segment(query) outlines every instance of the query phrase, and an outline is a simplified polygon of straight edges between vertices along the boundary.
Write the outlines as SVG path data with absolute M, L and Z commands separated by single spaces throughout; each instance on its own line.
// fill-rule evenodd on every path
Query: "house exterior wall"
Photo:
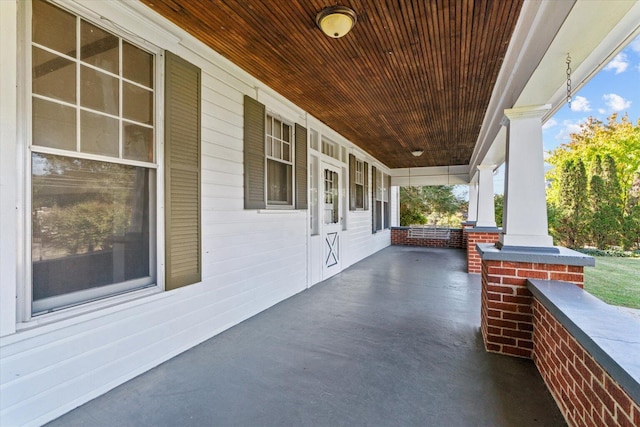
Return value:
M 29 237 L 26 232 L 25 175 L 26 155 L 25 120 L 18 113 L 24 90 L 24 82 L 16 71 L 21 69 L 19 49 L 18 1 L 1 1 L 0 6 L 0 23 L 2 27 L 0 75 L 0 111 L 2 115 L 0 154 L 0 221 L 2 237 L 0 244 L 0 417 L 3 425 L 39 425 L 56 417 L 320 281 L 315 264 L 322 250 L 312 248 L 307 210 L 243 210 L 243 95 L 250 95 L 288 119 L 327 133 L 335 133 L 286 100 L 286 95 L 277 93 L 138 3 L 94 2 L 83 4 L 82 11 L 90 19 L 104 18 L 105 22 L 117 22 L 117 28 L 138 36 L 197 65 L 202 71 L 202 158 L 202 282 L 168 292 L 137 292 L 37 317 L 27 322 L 21 321 L 22 293 L 25 286 L 25 258 Z M 391 244 L 389 229 L 372 234 L 370 210 L 346 213 L 342 268 L 346 267 Z M 334 139 L 349 151 L 355 148 L 350 142 L 334 134 Z M 389 173 L 376 159 L 364 157 L 365 161 Z M 162 233 L 162 206 L 158 206 L 158 233 Z M 164 272 L 160 261 L 157 267 L 159 277 Z M 61 1 L 62 6 L 76 3 Z

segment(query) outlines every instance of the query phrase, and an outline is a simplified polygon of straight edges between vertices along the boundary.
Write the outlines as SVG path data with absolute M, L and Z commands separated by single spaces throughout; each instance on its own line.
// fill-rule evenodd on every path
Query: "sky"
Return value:
M 552 117 L 543 125 L 543 143 L 545 152 L 549 152 L 564 143 L 569 142 L 571 133 L 579 132 L 581 124 L 587 121 L 588 117 L 593 117 L 606 123 L 609 116 L 615 112 L 620 116 L 627 113 L 632 122 L 636 122 L 640 116 L 640 36 L 638 36 L 618 54 L 597 74 L 578 91 L 573 94 L 571 106 L 566 104 Z M 499 194 L 503 194 L 504 182 L 504 164 L 498 170 L 494 177 L 494 191 Z

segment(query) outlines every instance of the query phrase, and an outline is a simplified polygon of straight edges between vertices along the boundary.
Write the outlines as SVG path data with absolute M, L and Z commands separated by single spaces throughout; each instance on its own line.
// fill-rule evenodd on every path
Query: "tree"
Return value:
M 401 187 L 400 192 L 400 225 L 405 226 L 416 224 L 422 224 L 431 223 L 437 225 L 451 225 L 452 222 L 460 223 L 462 219 L 461 211 L 467 203 L 463 199 L 455 194 L 452 186 L 423 186 L 419 187 Z
M 557 204 L 559 208 L 559 217 L 555 225 L 556 238 L 569 247 L 579 247 L 583 245 L 586 239 L 588 233 L 586 228 L 588 215 L 587 194 L 587 177 L 584 164 L 580 158 L 576 161 L 572 160 L 566 160 L 562 166 L 562 173 L 560 176 L 559 188 L 561 196 Z
M 548 215 L 551 232 L 558 242 L 570 246 L 580 246 L 584 244 L 591 244 L 600 247 L 624 245 L 628 249 L 640 244 L 639 231 L 636 227 L 637 206 L 640 200 L 640 119 L 634 125 L 625 114 L 619 121 L 615 113 L 608 118 L 607 124 L 590 117 L 582 126 L 579 132 L 571 135 L 571 141 L 559 147 L 551 153 L 547 160 L 553 167 L 547 173 L 548 188 L 547 193 Z M 580 162 L 590 172 L 583 181 Z M 580 208 L 584 203 L 583 197 L 587 197 L 586 211 Z M 588 188 L 581 183 L 588 182 Z
M 503 215 L 504 199 L 504 195 L 502 194 L 496 194 L 494 197 L 495 215 L 495 220 L 498 228 L 503 226 Z

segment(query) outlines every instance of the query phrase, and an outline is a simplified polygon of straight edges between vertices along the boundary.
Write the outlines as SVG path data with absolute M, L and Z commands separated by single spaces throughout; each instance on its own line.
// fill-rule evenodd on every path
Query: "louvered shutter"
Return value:
M 368 211 L 369 207 L 369 196 L 368 189 L 369 191 L 368 182 L 368 163 L 364 162 L 364 180 L 363 199 L 364 197 L 363 204 L 363 209 Z
M 356 160 L 354 154 L 349 154 L 349 210 L 356 210 L 357 207 L 356 202 L 356 185 L 355 180 Z
M 250 97 L 245 95 L 244 100 L 244 209 L 266 209 L 265 178 L 265 106 L 259 102 Z
M 168 51 L 166 55 L 165 90 L 165 248 L 166 266 L 165 289 L 170 290 L 201 281 L 201 230 L 200 149 L 200 98 L 201 76 L 200 69 Z
M 391 176 L 389 175 L 385 175 L 386 185 L 386 197 L 384 213 L 385 217 L 384 218 L 384 228 L 386 229 L 390 228 L 390 211 L 391 191 L 390 193 L 391 185 Z
M 307 129 L 304 127 L 296 123 L 295 128 L 295 155 L 296 197 L 296 209 L 308 209 L 307 157 Z
M 377 229 L 376 227 L 377 221 L 377 210 L 376 206 L 377 202 L 376 196 L 377 184 L 376 186 L 377 173 L 377 168 L 372 166 L 372 194 L 371 192 L 372 200 L 372 233 L 376 233 Z

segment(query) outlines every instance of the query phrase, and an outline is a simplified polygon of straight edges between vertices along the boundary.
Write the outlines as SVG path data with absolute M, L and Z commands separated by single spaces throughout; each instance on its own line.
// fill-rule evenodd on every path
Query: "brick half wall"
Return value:
M 492 352 L 527 358 L 532 358 L 533 343 L 532 293 L 527 289 L 527 278 L 569 281 L 583 288 L 584 282 L 583 266 L 490 260 L 483 260 L 482 264 L 481 317 L 481 328 L 486 350 Z
M 464 239 L 466 241 L 467 257 L 467 273 L 481 273 L 481 259 L 476 249 L 476 244 L 481 243 L 488 243 L 493 244 L 497 242 L 499 238 L 500 229 L 493 229 L 490 231 L 479 231 L 473 228 L 468 228 L 463 230 L 466 236 Z
M 409 238 L 409 227 L 391 227 L 391 244 L 395 245 L 414 246 L 440 248 L 465 248 L 462 244 L 463 240 L 463 230 L 454 228 L 450 229 L 450 235 L 449 239 Z
M 533 339 L 533 360 L 565 418 L 570 426 L 640 426 L 640 407 L 620 385 L 603 368 L 549 311 L 541 302 L 534 298 L 533 305 L 534 334 Z

